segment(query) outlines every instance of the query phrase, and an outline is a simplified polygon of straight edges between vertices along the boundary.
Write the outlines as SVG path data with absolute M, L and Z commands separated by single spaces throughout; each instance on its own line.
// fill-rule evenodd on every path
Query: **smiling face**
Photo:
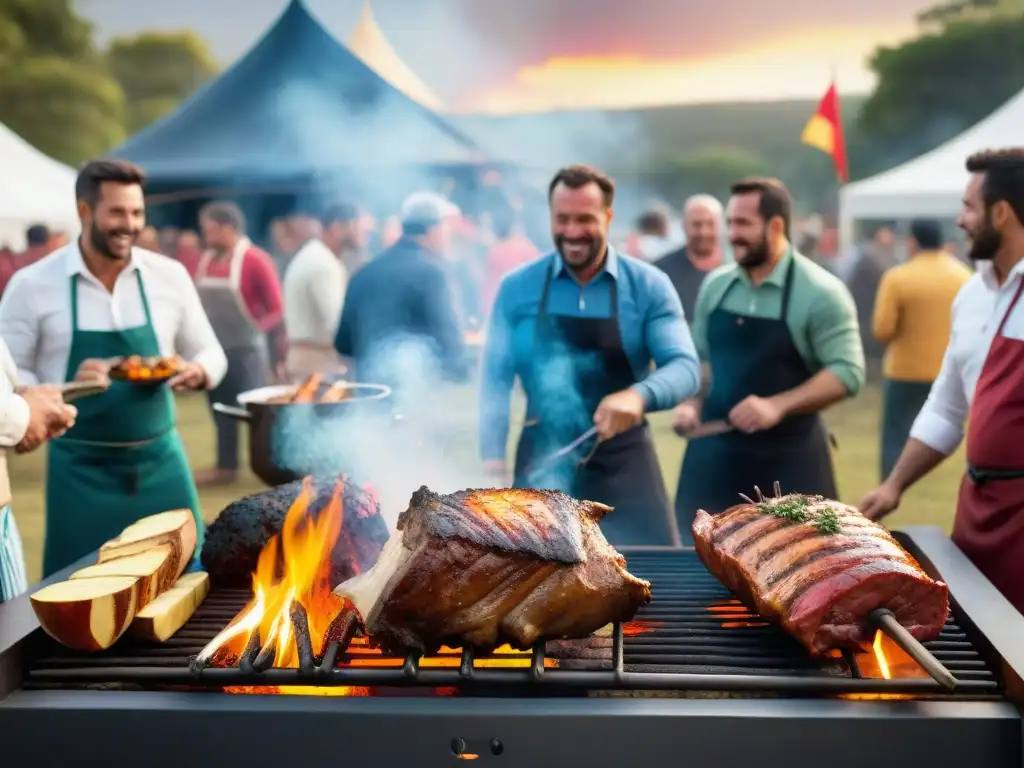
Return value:
M 572 188 L 561 182 L 552 190 L 550 201 L 552 236 L 557 249 L 567 267 L 577 272 L 583 272 L 593 265 L 606 251 L 609 227 L 613 214 L 612 209 L 606 205 L 603 192 L 596 182 L 591 182 L 577 188 Z
M 101 255 L 112 260 L 127 260 L 145 225 L 145 203 L 141 185 L 106 181 L 100 184 L 98 199 L 94 206 L 82 200 L 79 204 L 79 212 L 84 232 L 88 233 L 89 243 Z
M 736 260 L 739 265 L 748 269 L 760 266 L 769 259 L 769 246 L 768 242 L 769 228 L 760 212 L 760 192 L 734 194 L 730 199 L 727 208 L 727 223 L 729 240 Z
M 956 224 L 966 233 L 968 249 L 968 258 L 972 261 L 989 261 L 993 259 L 1001 247 L 1003 240 L 1001 233 L 995 228 L 992 218 L 992 210 L 985 203 L 983 194 L 984 174 L 975 172 L 971 177 L 962 200 L 962 209 Z

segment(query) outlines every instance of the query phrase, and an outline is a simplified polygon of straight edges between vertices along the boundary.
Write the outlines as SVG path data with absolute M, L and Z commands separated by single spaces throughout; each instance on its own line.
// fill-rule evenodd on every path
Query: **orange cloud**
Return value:
M 460 110 L 502 113 L 594 108 L 634 108 L 667 104 L 816 97 L 824 91 L 834 66 L 843 92 L 865 92 L 873 86 L 873 76 L 867 68 L 867 58 L 878 45 L 892 45 L 914 32 L 912 23 L 901 28 L 875 26 L 814 29 L 703 59 L 651 59 L 637 55 L 552 57 L 539 65 L 521 67 L 509 83 L 477 92 L 460 101 Z

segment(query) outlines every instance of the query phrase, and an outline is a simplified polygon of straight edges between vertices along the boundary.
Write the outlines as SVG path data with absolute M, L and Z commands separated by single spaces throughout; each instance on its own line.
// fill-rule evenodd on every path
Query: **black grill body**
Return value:
M 187 663 L 247 602 L 243 592 L 214 591 L 186 627 L 166 645 L 153 647 L 123 641 L 105 653 L 86 655 L 66 651 L 36 631 L 23 640 L 19 684 L 0 704 L 0 737 L 6 765 L 207 765 L 281 766 L 300 761 L 373 761 L 381 765 L 452 766 L 458 759 L 507 766 L 560 766 L 577 761 L 599 766 L 690 764 L 696 766 L 862 766 L 869 761 L 926 761 L 930 768 L 1024 766 L 1024 737 L 1020 711 L 1005 694 L 1019 682 L 1020 661 L 1007 648 L 1012 639 L 996 622 L 1024 632 L 1024 618 L 998 610 L 1001 598 L 941 533 L 925 529 L 901 538 L 926 569 L 950 583 L 955 617 L 928 649 L 958 678 L 958 691 L 947 694 L 929 679 L 895 680 L 867 679 L 854 656 L 813 662 L 792 639 L 739 606 L 688 550 L 625 550 L 632 573 L 652 581 L 653 600 L 633 626 L 619 627 L 596 658 L 544 667 L 552 648 L 534 650 L 529 662 L 514 669 L 481 668 L 465 653 L 440 669 L 412 657 L 381 668 L 349 665 L 365 648 L 339 648 L 338 666 L 312 674 L 291 669 L 244 673 L 237 669 L 209 669 L 196 676 Z M 224 686 L 308 685 L 369 687 L 356 696 L 245 695 L 222 692 Z

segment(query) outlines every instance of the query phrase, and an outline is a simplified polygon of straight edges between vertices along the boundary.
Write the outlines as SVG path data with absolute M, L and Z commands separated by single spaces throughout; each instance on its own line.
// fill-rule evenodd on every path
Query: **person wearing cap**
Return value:
M 349 271 L 344 262 L 342 252 L 350 230 L 357 226 L 354 206 L 338 205 L 327 210 L 320 222 L 293 220 L 292 228 L 306 237 L 287 267 L 283 280 L 284 320 L 288 346 L 285 367 L 289 377 L 297 382 L 317 373 L 332 374 L 344 373 L 345 368 L 334 349 L 333 341 L 344 302 L 349 280 Z
M 667 276 L 653 265 L 618 254 L 608 241 L 616 185 L 606 174 L 587 166 L 571 166 L 558 172 L 548 186 L 551 224 L 556 250 L 506 275 L 499 287 L 483 352 L 479 427 L 481 458 L 498 482 L 507 482 L 506 448 L 510 424 L 511 392 L 518 377 L 527 396 L 526 418 L 516 453 L 513 484 L 517 487 L 555 489 L 615 508 L 600 521 L 601 530 L 613 545 L 678 545 L 680 539 L 645 414 L 669 408 L 700 391 L 700 366 L 678 296 Z M 576 450 L 571 448 L 580 437 L 585 438 Z
M 352 365 L 355 381 L 387 385 L 399 392 L 430 384 L 438 372 L 443 379 L 461 381 L 469 375 L 464 345 L 444 258 L 451 246 L 451 224 L 460 214 L 458 207 L 435 192 L 418 192 L 406 199 L 401 208 L 401 237 L 353 276 L 335 336 L 334 349 Z

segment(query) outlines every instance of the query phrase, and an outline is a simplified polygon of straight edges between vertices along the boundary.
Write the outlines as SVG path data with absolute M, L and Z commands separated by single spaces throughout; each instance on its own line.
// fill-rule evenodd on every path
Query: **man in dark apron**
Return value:
M 778 481 L 784 491 L 837 497 L 829 437 L 819 413 L 827 406 L 856 392 L 863 381 L 864 365 L 853 303 L 840 281 L 792 250 L 788 242 L 791 202 L 781 181 L 754 179 L 735 184 L 728 211 L 728 228 L 737 263 L 705 281 L 695 314 L 695 333 L 703 360 L 710 366 L 711 388 L 702 404 L 685 403 L 676 410 L 676 426 L 683 435 L 694 433 L 701 422 L 725 422 L 732 430 L 692 440 L 688 445 L 680 475 L 676 506 L 680 529 L 690 542 L 692 521 L 698 508 L 717 514 L 739 502 L 739 494 L 752 494 L 755 485 L 766 492 Z
M 645 412 L 668 408 L 699 388 L 699 369 L 679 301 L 667 277 L 648 264 L 616 254 L 606 241 L 615 186 L 608 177 L 592 168 L 574 166 L 557 173 L 548 190 L 556 251 L 508 275 L 500 285 L 484 353 L 481 408 L 481 448 L 485 462 L 498 473 L 504 472 L 510 390 L 518 375 L 528 398 L 526 420 L 515 458 L 514 486 L 556 489 L 615 507 L 600 523 L 608 540 L 615 545 L 676 545 L 679 541 Z M 594 427 L 598 434 L 565 456 L 550 462 L 549 457 Z
M 208 393 L 209 402 L 235 406 L 239 394 L 264 386 L 268 383 L 270 343 L 276 351 L 274 358 L 283 365 L 285 346 L 283 323 L 283 301 L 280 280 L 271 257 L 253 244 L 245 235 L 245 219 L 238 206 L 230 202 L 213 202 L 201 209 L 199 220 L 207 248 L 196 269 L 195 284 L 206 313 L 228 360 L 228 371 L 223 381 Z M 195 475 L 198 488 L 228 484 L 235 482 L 239 458 L 239 425 L 237 421 L 215 412 L 213 416 L 217 434 L 216 466 Z

